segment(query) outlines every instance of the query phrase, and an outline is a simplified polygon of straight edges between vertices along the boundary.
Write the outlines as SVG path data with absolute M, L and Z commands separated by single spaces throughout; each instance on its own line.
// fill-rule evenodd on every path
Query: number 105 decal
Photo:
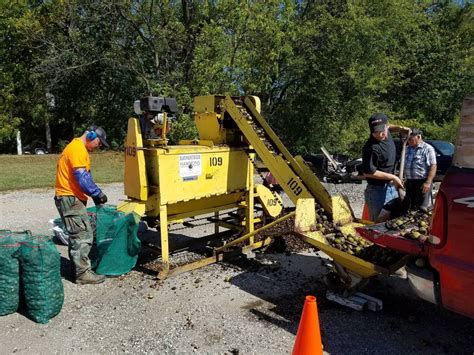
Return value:
M 287 184 L 296 196 L 300 195 L 302 191 L 302 188 L 297 181 L 292 178 L 291 177 Z
M 270 206 L 277 206 L 278 204 L 278 199 L 276 198 L 272 199 L 268 199 L 267 201 L 267 205 Z

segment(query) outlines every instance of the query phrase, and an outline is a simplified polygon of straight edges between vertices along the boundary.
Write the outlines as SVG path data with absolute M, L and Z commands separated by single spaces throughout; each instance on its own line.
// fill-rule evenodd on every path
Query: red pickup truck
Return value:
M 449 168 L 440 186 L 433 211 L 430 229 L 430 236 L 422 242 L 418 240 L 406 239 L 399 234 L 385 229 L 383 224 L 358 229 L 359 233 L 364 237 L 379 245 L 413 255 L 415 261 L 406 265 L 408 281 L 416 293 L 422 298 L 451 310 L 469 317 L 474 318 L 474 159 L 474 96 L 464 100 L 456 144 L 456 150 L 453 161 L 453 165 Z

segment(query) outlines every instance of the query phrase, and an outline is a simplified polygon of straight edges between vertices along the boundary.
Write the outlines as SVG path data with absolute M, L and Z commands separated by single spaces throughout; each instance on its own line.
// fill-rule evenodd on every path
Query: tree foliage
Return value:
M 18 128 L 26 140 L 44 139 L 44 126 L 51 127 L 53 143 L 57 148 L 92 123 L 104 125 L 114 147 L 120 147 L 124 139 L 127 119 L 133 112 L 133 101 L 148 94 L 176 97 L 180 108 L 171 136 L 172 141 L 194 138 L 196 132 L 192 119 L 193 96 L 208 94 L 257 95 L 262 99 L 264 115 L 294 153 L 318 152 L 322 145 L 334 152 L 357 155 L 368 133 L 366 120 L 373 112 L 384 111 L 394 121 L 406 122 L 421 127 L 433 138 L 452 140 L 463 97 L 473 92 L 473 7 L 470 3 L 397 0 L 383 0 L 374 2 L 289 0 L 145 0 L 101 1 L 67 0 L 13 2 L 1 0 L 0 5 L 0 135 L 0 152 L 14 152 L 14 137 Z

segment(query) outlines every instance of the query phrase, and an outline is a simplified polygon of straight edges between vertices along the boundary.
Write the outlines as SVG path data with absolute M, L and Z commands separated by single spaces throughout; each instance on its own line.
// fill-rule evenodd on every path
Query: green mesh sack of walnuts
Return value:
M 7 315 L 16 312 L 19 306 L 20 294 L 20 271 L 19 260 L 13 255 L 19 250 L 22 241 L 26 240 L 29 232 L 14 232 L 7 230 L 0 230 L 0 315 Z
M 52 241 L 46 237 L 36 236 L 22 244 L 17 254 L 21 265 L 21 283 L 28 314 L 35 321 L 39 323 L 46 323 L 61 311 L 64 299 L 64 293 L 60 270 L 60 255 Z

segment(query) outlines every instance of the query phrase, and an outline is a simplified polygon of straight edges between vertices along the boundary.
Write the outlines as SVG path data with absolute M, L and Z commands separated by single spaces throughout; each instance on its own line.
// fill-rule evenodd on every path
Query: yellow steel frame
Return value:
M 143 140 L 138 119 L 130 118 L 128 121 L 128 127 L 127 136 L 125 144 L 125 160 L 124 183 L 124 192 L 128 197 L 136 200 L 145 201 L 148 197 L 147 180 L 145 166 L 145 160 L 143 148 Z
M 219 252 L 212 256 L 207 258 L 196 261 L 168 271 L 167 273 L 160 273 L 157 278 L 162 278 L 174 276 L 182 273 L 194 270 L 198 268 L 212 264 L 224 260 L 225 256 L 224 252 Z M 245 253 L 252 250 L 261 248 L 269 245 L 272 239 L 269 237 L 261 241 L 250 244 L 239 249 L 236 253 Z
M 305 198 L 315 198 L 330 215 L 335 223 L 343 224 L 351 222 L 353 218 L 352 212 L 346 201 L 340 197 L 332 197 L 327 191 L 311 170 L 305 163 L 302 158 L 298 156 L 294 158 L 281 141 L 254 105 L 253 100 L 247 96 L 244 100 L 245 108 L 264 130 L 267 137 L 275 146 L 280 154 L 275 155 L 270 151 L 257 134 L 245 115 L 241 113 L 231 96 L 225 96 L 225 108 L 250 144 L 286 193 L 295 204 L 298 199 Z
M 331 196 L 302 159 L 299 160 L 293 157 L 286 147 L 260 113 L 255 107 L 252 100 L 250 98 L 246 97 L 244 101 L 245 106 L 250 112 L 252 116 L 256 119 L 272 142 L 290 165 L 293 171 L 292 172 L 294 176 L 290 176 L 294 179 L 300 178 L 306 187 L 311 193 L 313 197 L 317 197 L 317 199 L 328 212 L 332 214 Z M 282 187 L 289 186 L 284 184 L 285 180 L 280 180 L 276 179 Z M 296 204 L 296 199 L 291 200 Z M 302 198 L 299 194 L 296 198 Z
M 280 195 L 273 192 L 262 184 L 257 184 L 255 188 L 256 195 L 262 206 L 264 210 L 266 215 L 273 217 L 277 217 L 282 212 L 283 206 L 283 201 Z
M 130 118 L 128 124 L 128 131 L 126 145 L 125 192 L 130 199 L 125 201 L 118 206 L 119 211 L 138 213 L 140 216 L 157 217 L 159 221 L 160 242 L 162 269 L 158 277 L 165 277 L 203 266 L 222 259 L 222 254 L 208 258 L 170 270 L 170 252 L 168 228 L 169 224 L 189 217 L 213 213 L 217 219 L 215 223 L 215 233 L 219 234 L 219 226 L 244 230 L 247 244 L 242 250 L 248 250 L 260 247 L 269 243 L 269 239 L 255 243 L 254 238 L 255 232 L 254 223 L 260 219 L 254 219 L 254 201 L 256 197 L 253 176 L 253 165 L 254 153 L 245 153 L 246 159 L 242 161 L 241 148 L 236 150 L 231 148 L 216 147 L 212 141 L 187 141 L 188 149 L 185 145 L 175 146 L 165 146 L 159 143 L 156 139 L 149 142 L 150 146 L 144 146 L 138 119 Z M 183 192 L 177 186 L 170 171 L 175 171 L 171 160 L 166 157 L 174 154 L 185 154 L 188 150 L 191 154 L 197 151 L 202 153 L 211 152 L 215 155 L 224 154 L 222 160 L 236 156 L 240 159 L 232 160 L 231 167 L 224 167 L 233 180 L 228 181 L 227 189 L 231 188 L 233 182 L 245 179 L 244 189 L 230 192 L 217 185 L 208 193 L 203 192 L 210 188 L 200 184 L 193 194 Z M 231 209 L 232 208 L 245 209 L 244 226 L 237 227 L 219 220 L 219 211 Z M 209 185 L 209 179 L 214 178 L 215 173 L 207 168 L 204 182 Z M 225 133 L 214 129 L 210 135 L 225 137 Z M 247 164 L 247 169 L 235 165 L 240 162 Z M 213 115 L 206 114 L 205 119 L 209 121 Z M 246 175 L 242 175 L 242 171 L 246 171 Z M 190 200 L 184 196 L 192 196 Z M 266 190 L 261 190 L 262 195 Z
M 281 185 L 292 201 L 295 201 L 299 198 L 311 198 L 312 194 L 307 189 L 301 182 L 300 179 L 288 165 L 282 157 L 278 155 L 273 155 L 265 145 L 248 121 L 246 117 L 242 114 L 230 96 L 225 97 L 225 104 L 226 110 L 236 123 L 249 143 L 254 149 L 263 162 Z M 294 188 L 290 188 L 289 184 L 294 182 Z
M 362 225 L 354 222 L 353 212 L 348 203 L 342 196 L 331 196 L 300 156 L 293 158 L 281 141 L 261 115 L 255 108 L 252 101 L 248 98 L 244 99 L 245 108 L 264 130 L 267 138 L 276 148 L 281 155 L 275 155 L 268 149 L 250 123 L 245 115 L 241 113 L 238 106 L 231 97 L 227 96 L 225 100 L 225 108 L 256 152 L 290 198 L 297 205 L 295 225 L 295 231 L 302 239 L 328 254 L 341 266 L 349 270 L 354 274 L 366 279 L 379 273 L 388 273 L 388 271 L 371 263 L 339 250 L 330 246 L 323 235 L 319 232 L 310 230 L 316 223 L 314 203 L 316 199 L 331 216 L 334 222 L 342 225 L 340 229 L 346 235 L 356 235 L 355 227 Z
M 323 234 L 318 231 L 311 231 L 311 227 L 316 223 L 316 217 L 314 209 L 314 199 L 301 199 L 297 201 L 295 224 L 295 233 L 301 237 L 302 239 L 316 247 L 331 257 L 336 262 L 353 273 L 363 278 L 367 278 L 380 273 L 389 274 L 390 270 L 382 268 L 369 262 L 330 246 Z M 362 226 L 362 224 L 352 222 L 340 227 L 342 233 L 346 235 L 356 235 L 356 227 Z
M 244 235 L 228 243 L 221 247 L 215 249 L 214 253 L 218 253 L 222 252 L 231 247 L 239 244 L 246 241 L 247 240 L 253 240 L 253 238 L 256 234 L 288 219 L 295 216 L 295 212 L 290 212 L 290 213 L 271 222 L 263 226 L 257 230 L 255 231 L 251 231 Z M 252 243 L 249 244 L 253 244 L 253 241 Z
M 163 267 L 160 277 L 168 276 L 199 267 L 222 259 L 222 254 L 230 247 L 244 242 L 248 244 L 242 250 L 258 248 L 269 242 L 269 238 L 256 243 L 254 237 L 256 233 L 294 215 L 287 215 L 257 230 L 254 229 L 254 198 L 260 194 L 263 203 L 268 198 L 265 189 L 255 193 L 253 179 L 253 166 L 254 154 L 248 154 L 245 160 L 229 147 L 226 148 L 219 144 L 238 142 L 240 135 L 234 131 L 225 129 L 222 124 L 225 112 L 229 114 L 245 138 L 294 203 L 309 200 L 313 201 L 312 206 L 306 205 L 314 214 L 314 197 L 332 217 L 334 222 L 344 224 L 345 234 L 354 231 L 353 214 L 347 202 L 340 196 L 332 197 L 300 156 L 293 157 L 260 113 L 260 100 L 256 97 L 246 97 L 243 101 L 245 109 L 263 129 L 267 137 L 278 152 L 271 152 L 266 146 L 231 96 L 208 96 L 195 98 L 195 118 L 199 131 L 201 140 L 183 141 L 187 145 L 171 146 L 161 145 L 154 140 L 144 143 L 141 135 L 139 121 L 133 118 L 129 120 L 126 147 L 125 192 L 131 200 L 126 201 L 118 207 L 124 211 L 134 211 L 146 216 L 159 218 L 159 226 L 161 242 L 161 259 Z M 245 235 L 215 251 L 215 256 L 170 270 L 170 260 L 168 224 L 192 216 L 213 213 L 216 220 L 214 230 L 217 235 L 220 226 L 234 227 L 219 220 L 219 211 L 236 207 L 245 209 Z M 235 165 L 226 167 L 228 176 L 227 181 L 224 175 L 217 177 L 220 172 L 207 167 L 203 176 L 199 176 L 195 181 L 180 185 L 176 172 L 177 163 L 170 156 L 174 154 L 188 154 L 194 153 L 205 154 L 209 152 L 229 158 Z M 326 251 L 344 266 L 353 269 L 364 277 L 377 273 L 375 266 L 369 263 L 364 264 L 359 259 L 328 246 L 323 236 L 315 232 L 309 232 L 311 228 L 307 226 L 298 230 L 302 238 Z M 247 163 L 246 171 L 242 177 L 243 170 L 237 166 L 241 160 Z M 238 189 L 237 184 L 245 180 L 245 188 Z M 296 224 L 300 223 L 297 212 Z M 272 213 L 276 215 L 278 212 L 275 208 Z
M 119 205 L 118 209 L 127 213 L 135 212 L 141 216 L 156 217 L 159 221 L 161 245 L 162 276 L 168 275 L 170 255 L 168 224 L 190 217 L 212 213 L 218 218 L 220 211 L 234 208 L 245 209 L 244 226 L 237 228 L 248 234 L 254 231 L 254 199 L 253 164 L 254 155 L 241 148 L 231 148 L 224 146 L 215 146 L 213 141 L 190 141 L 191 145 L 166 146 L 164 136 L 159 140 L 143 140 L 138 119 L 130 118 L 128 122 L 128 130 L 126 142 L 125 176 L 124 190 L 129 199 Z M 203 158 L 209 156 L 218 163 L 214 167 L 210 162 L 202 168 L 202 172 L 197 181 L 179 183 L 177 173 L 179 169 L 175 157 L 183 154 L 202 154 L 202 163 L 209 160 Z M 191 269 L 210 262 L 209 257 L 206 261 L 202 261 L 174 269 L 173 274 L 185 269 Z M 215 224 L 215 231 L 219 233 L 219 226 L 230 228 L 235 227 L 218 220 Z M 254 244 L 251 239 L 248 246 L 252 248 L 257 247 L 263 243 Z M 224 134 L 214 130 L 214 134 Z M 245 169 L 241 168 L 244 163 Z
M 173 204 L 159 203 L 159 225 L 161 244 L 161 255 L 162 269 L 157 277 L 163 278 L 200 267 L 207 265 L 218 260 L 218 258 L 208 258 L 192 263 L 177 267 L 170 271 L 170 258 L 169 245 L 168 224 L 175 220 L 180 220 L 187 217 L 201 215 L 209 213 L 213 213 L 218 216 L 218 212 L 235 207 L 240 207 L 244 206 L 246 211 L 245 220 L 245 228 L 246 234 L 254 233 L 254 195 L 253 166 L 248 159 L 248 189 L 245 193 L 245 203 L 238 202 L 200 210 L 191 208 L 188 212 L 171 215 L 169 211 L 173 206 Z M 248 247 L 255 248 L 261 244 L 254 244 L 253 235 L 249 239 Z M 215 222 L 215 231 L 218 232 L 219 222 Z M 176 212 L 183 209 L 175 208 Z M 199 199 L 194 202 L 199 205 Z

